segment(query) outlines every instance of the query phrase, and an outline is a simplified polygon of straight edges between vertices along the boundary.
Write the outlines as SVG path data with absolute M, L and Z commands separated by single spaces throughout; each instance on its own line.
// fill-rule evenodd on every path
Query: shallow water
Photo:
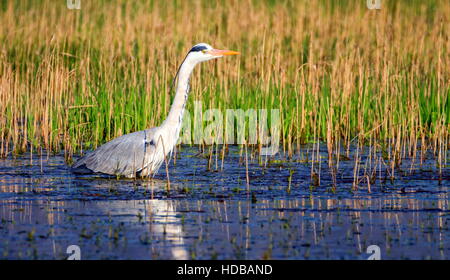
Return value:
M 212 171 L 208 170 L 208 156 L 197 154 L 197 148 L 183 147 L 178 153 L 176 164 L 170 163 L 170 192 L 167 188 L 164 165 L 154 181 L 104 178 L 96 176 L 76 176 L 69 172 L 62 154 L 41 158 L 27 154 L 17 157 L 0 160 L 0 259 L 64 259 L 68 257 L 66 250 L 69 245 L 80 246 L 82 259 L 348 259 L 368 259 L 367 246 L 376 245 L 381 248 L 381 259 L 448 259 L 450 255 L 450 211 L 449 207 L 450 171 L 447 165 L 439 177 L 434 160 L 427 160 L 411 169 L 409 161 L 404 161 L 393 181 L 386 179 L 387 173 L 382 170 L 368 193 L 366 181 L 362 181 L 357 190 L 352 190 L 354 162 L 350 160 L 340 162 L 335 191 L 331 187 L 332 180 L 327 167 L 325 147 L 321 147 L 320 186 L 311 187 L 311 162 L 304 161 L 306 152 L 289 161 L 280 157 L 263 166 L 257 160 L 249 158 L 249 190 L 246 183 L 246 168 L 236 147 L 231 147 L 220 172 L 222 162 L 213 155 Z M 361 166 L 367 163 L 363 155 Z

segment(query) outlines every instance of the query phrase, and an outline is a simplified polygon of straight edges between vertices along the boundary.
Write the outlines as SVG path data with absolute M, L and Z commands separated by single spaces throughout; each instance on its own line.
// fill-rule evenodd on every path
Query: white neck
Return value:
M 172 104 L 168 115 L 165 121 L 162 123 L 161 128 L 168 132 L 167 136 L 172 145 L 175 145 L 178 139 L 182 123 L 183 116 L 188 96 L 189 88 L 189 79 L 192 72 L 194 68 L 197 63 L 189 60 L 189 58 L 186 58 L 179 70 L 175 97 Z

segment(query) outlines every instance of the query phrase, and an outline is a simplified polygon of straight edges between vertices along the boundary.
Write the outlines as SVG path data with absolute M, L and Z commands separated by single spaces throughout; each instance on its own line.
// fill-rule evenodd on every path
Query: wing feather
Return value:
M 117 175 L 129 177 L 133 177 L 150 163 L 155 150 L 153 137 L 155 134 L 156 127 L 148 130 L 139 131 L 121 136 L 110 141 L 104 144 L 92 152 L 79 159 L 72 167 L 74 171 L 86 169 L 86 168 L 96 173 L 102 173 L 112 175 Z

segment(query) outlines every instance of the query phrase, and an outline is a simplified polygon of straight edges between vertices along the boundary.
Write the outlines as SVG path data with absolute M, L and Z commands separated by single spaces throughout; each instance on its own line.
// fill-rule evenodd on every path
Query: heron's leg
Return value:
M 148 177 L 149 173 L 149 168 L 147 167 L 149 166 L 145 167 L 137 173 L 137 177 L 138 175 L 141 179 L 142 178 Z

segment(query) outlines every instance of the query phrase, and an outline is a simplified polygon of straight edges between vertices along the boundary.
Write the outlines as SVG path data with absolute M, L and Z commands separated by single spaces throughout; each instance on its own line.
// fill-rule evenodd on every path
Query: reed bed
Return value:
M 450 1 L 383 1 L 381 10 L 368 10 L 365 1 L 266 1 L 246 0 L 236 1 L 196 0 L 178 1 L 81 1 L 81 10 L 67 9 L 65 1 L 44 0 L 36 1 L 19 0 L 15 1 L 0 1 L 0 157 L 32 150 L 55 152 L 64 150 L 69 159 L 73 153 L 93 148 L 120 135 L 160 124 L 168 112 L 173 94 L 169 89 L 174 75 L 187 50 L 195 43 L 206 42 L 216 47 L 238 50 L 242 53 L 240 57 L 202 64 L 191 79 L 191 94 L 187 108 L 192 113 L 194 100 L 201 100 L 203 108 L 236 109 L 281 109 L 281 152 L 289 157 L 305 143 L 327 142 L 330 168 L 334 166 L 352 147 L 369 148 L 371 153 L 384 152 L 387 166 L 393 169 L 406 156 L 432 152 L 440 167 L 448 161 L 450 118 L 450 31 Z M 317 174 L 313 164 L 311 175 Z M 355 161 L 360 159 L 356 152 Z

